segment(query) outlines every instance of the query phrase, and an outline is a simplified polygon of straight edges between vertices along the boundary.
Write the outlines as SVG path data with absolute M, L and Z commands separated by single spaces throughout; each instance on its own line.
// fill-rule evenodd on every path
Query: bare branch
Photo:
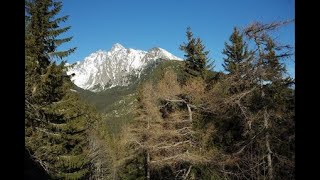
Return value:
M 48 175 L 49 173 L 49 169 L 47 163 L 43 162 L 43 161 L 30 153 L 29 149 L 26 148 L 27 151 L 31 158 L 36 162 L 45 170 Z
M 183 179 L 187 179 L 188 176 L 191 170 L 192 166 L 193 165 L 190 165 L 187 172 L 186 173 L 183 178 Z
M 153 150 L 158 150 L 163 149 L 175 147 L 186 143 L 191 143 L 191 141 L 190 140 L 186 140 L 186 141 L 179 142 L 171 145 L 162 146 L 158 147 L 155 147 L 157 148 Z

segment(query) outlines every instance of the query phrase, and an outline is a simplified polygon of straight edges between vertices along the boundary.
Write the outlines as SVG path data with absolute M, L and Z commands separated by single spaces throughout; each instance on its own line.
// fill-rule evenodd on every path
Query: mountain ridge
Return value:
M 144 83 L 149 82 L 153 84 L 158 83 L 164 75 L 166 71 L 171 70 L 178 74 L 178 77 L 181 77 L 183 73 L 184 62 L 182 61 L 170 60 L 172 61 L 158 61 L 143 69 L 141 73 L 141 77 L 127 86 L 118 86 L 111 88 L 105 90 L 100 92 L 93 92 L 89 90 L 85 90 L 79 87 L 75 86 L 74 88 L 76 92 L 80 95 L 81 99 L 95 107 L 97 111 L 103 114 L 104 120 L 108 125 L 107 127 L 110 132 L 116 134 L 120 132 L 122 126 L 133 121 L 135 116 L 134 114 L 134 110 L 136 106 L 138 90 Z
M 126 48 L 119 43 L 115 43 L 109 51 L 99 50 L 93 53 L 88 56 L 82 61 L 78 61 L 71 65 L 69 63 L 67 66 L 67 74 L 69 75 L 74 74 L 71 79 L 75 85 L 83 89 L 92 91 L 93 92 L 97 92 L 117 86 L 128 86 L 135 78 L 139 78 L 142 71 L 148 66 L 160 60 L 182 60 L 182 59 L 170 53 L 164 49 L 157 47 L 152 48 L 147 51 L 139 50 L 130 48 Z

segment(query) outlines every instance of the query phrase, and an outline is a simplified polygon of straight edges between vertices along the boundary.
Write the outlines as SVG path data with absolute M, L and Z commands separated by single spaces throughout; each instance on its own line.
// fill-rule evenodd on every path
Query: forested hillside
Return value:
M 66 72 L 65 59 L 70 53 L 75 53 L 76 47 L 60 51 L 59 46 L 70 41 L 72 37 L 61 38 L 63 33 L 72 30 L 71 26 L 61 27 L 62 22 L 67 22 L 68 16 L 58 16 L 63 6 L 62 1 L 48 0 L 25 0 L 25 7 L 25 162 L 25 179 L 58 179 L 154 179 L 295 179 L 295 98 L 294 79 L 286 75 L 285 60 L 290 60 L 293 53 L 290 46 L 276 41 L 272 33 L 291 22 L 287 21 L 269 23 L 255 22 L 243 28 L 235 27 L 222 52 L 224 72 L 214 72 L 215 62 L 208 57 L 209 51 L 199 37 L 195 37 L 190 26 L 186 31 L 186 42 L 181 42 L 180 48 L 184 53 L 184 61 L 167 61 L 159 59 L 142 71 L 141 76 L 135 79 L 128 86 L 118 86 L 99 92 L 93 92 L 77 87 Z

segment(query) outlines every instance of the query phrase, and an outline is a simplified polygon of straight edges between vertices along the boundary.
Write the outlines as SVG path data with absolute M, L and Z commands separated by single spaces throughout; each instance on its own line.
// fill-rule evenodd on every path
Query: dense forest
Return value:
M 186 42 L 181 42 L 180 48 L 185 54 L 184 61 L 163 62 L 130 89 L 122 90 L 116 88 L 113 90 L 127 95 L 133 91 L 133 95 L 129 97 L 134 104 L 129 115 L 114 119 L 104 117 L 99 108 L 105 110 L 121 107 L 104 105 L 117 100 L 116 97 L 107 103 L 100 103 L 98 108 L 87 101 L 88 95 L 79 94 L 76 87 L 66 73 L 65 58 L 71 53 L 75 52 L 76 48 L 59 51 L 59 46 L 72 40 L 72 37 L 61 38 L 62 33 L 71 30 L 71 26 L 61 27 L 61 23 L 67 21 L 68 16 L 58 16 L 63 6 L 62 1 L 46 0 L 25 0 L 25 162 L 25 179 L 169 179 L 295 179 L 295 98 L 294 79 L 286 75 L 285 60 L 290 60 L 293 54 L 292 47 L 277 42 L 271 33 L 293 21 L 274 22 L 270 23 L 254 22 L 243 28 L 235 27 L 223 50 L 224 72 L 214 72 L 214 61 L 208 58 L 208 51 L 200 38 L 195 37 L 190 26 L 186 31 Z M 116 131 L 112 131 L 111 124 L 121 122 Z

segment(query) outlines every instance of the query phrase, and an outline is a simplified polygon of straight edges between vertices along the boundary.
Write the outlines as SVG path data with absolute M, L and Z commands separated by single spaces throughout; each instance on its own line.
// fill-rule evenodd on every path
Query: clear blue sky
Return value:
M 209 52 L 209 57 L 217 62 L 215 70 L 222 70 L 222 51 L 224 47 L 224 42 L 228 40 L 234 26 L 243 27 L 254 21 L 270 22 L 283 20 L 294 19 L 294 0 L 79 0 L 67 0 L 63 2 L 63 8 L 60 15 L 70 15 L 69 20 L 64 24 L 72 26 L 68 33 L 64 34 L 74 36 L 74 39 L 63 47 L 78 47 L 77 51 L 67 58 L 68 62 L 72 63 L 78 60 L 82 60 L 91 53 L 100 49 L 105 50 L 109 50 L 114 43 L 119 43 L 128 48 L 147 50 L 153 47 L 160 47 L 165 49 L 177 56 L 183 58 L 183 52 L 179 50 L 179 45 L 186 41 L 185 33 L 187 25 L 191 27 L 195 37 L 200 37 Z M 294 23 L 281 29 L 276 35 L 279 41 L 290 44 L 294 46 Z M 294 63 L 293 61 L 287 65 L 291 75 L 294 73 Z

